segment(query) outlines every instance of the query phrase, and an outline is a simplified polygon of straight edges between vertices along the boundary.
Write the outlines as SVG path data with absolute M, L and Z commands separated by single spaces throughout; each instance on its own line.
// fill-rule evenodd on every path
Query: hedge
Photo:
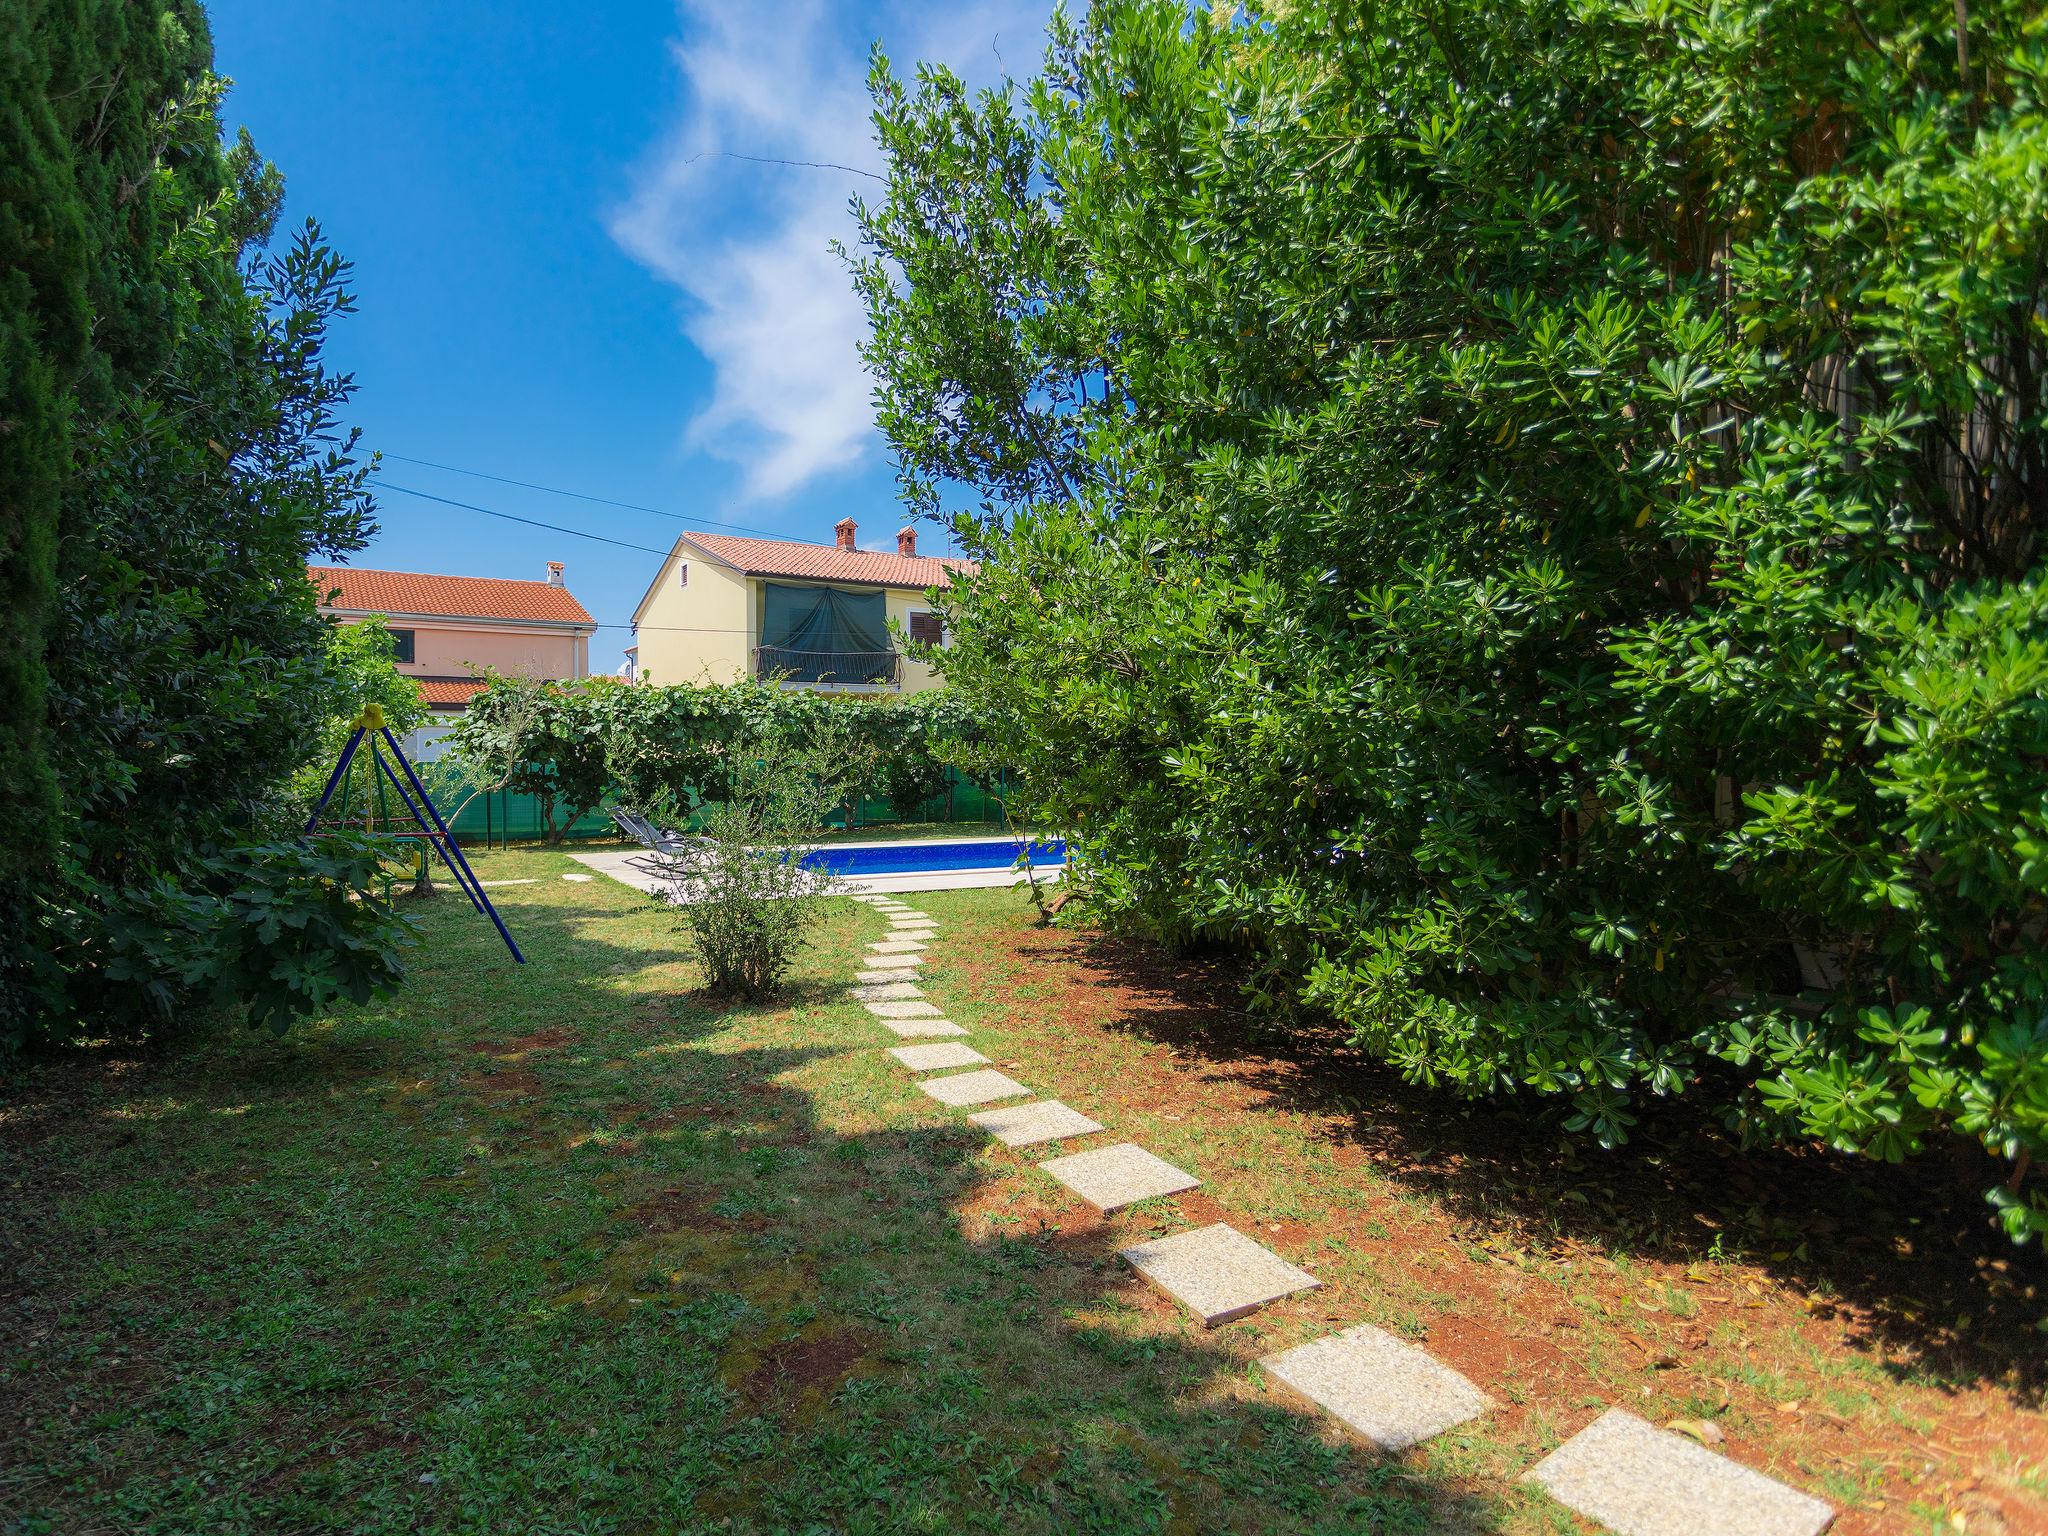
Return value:
M 1646 1096 L 1699 1095 L 1742 1135 L 1897 1161 L 1963 1137 L 1989 1152 L 1990 1199 L 2015 1239 L 2048 1230 L 2048 1199 L 2027 1174 L 2048 1139 L 2048 615 L 2040 533 L 2048 513 L 2048 23 L 2019 0 L 1728 0 L 1713 7 L 1606 0 L 1400 0 L 1217 8 L 1106 0 L 1059 21 L 1039 79 L 977 96 L 941 69 L 872 79 L 888 184 L 864 209 L 855 276 L 869 307 L 880 408 L 913 508 L 973 505 L 955 524 L 982 571 L 950 593 L 948 679 L 1074 846 L 1102 911 L 1170 940 L 1225 939 L 1256 955 L 1261 999 L 1330 1020 L 1412 1078 L 1472 1097 L 1554 1096 L 1571 1128 L 1619 1144 Z

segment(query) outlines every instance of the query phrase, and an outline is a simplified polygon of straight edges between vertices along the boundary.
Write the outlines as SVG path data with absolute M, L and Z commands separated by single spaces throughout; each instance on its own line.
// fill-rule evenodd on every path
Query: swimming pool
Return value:
M 1017 856 L 1018 843 L 1006 839 L 957 842 L 908 842 L 883 845 L 825 846 L 805 854 L 805 864 L 839 875 L 858 876 L 980 870 L 999 871 L 1011 868 Z M 1033 841 L 1029 848 L 1035 866 L 1058 867 L 1064 864 L 1065 844 L 1061 837 Z

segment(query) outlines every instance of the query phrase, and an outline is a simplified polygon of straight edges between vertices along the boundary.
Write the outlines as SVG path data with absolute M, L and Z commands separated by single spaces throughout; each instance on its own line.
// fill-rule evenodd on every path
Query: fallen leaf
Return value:
M 1688 1436 L 1705 1446 L 1714 1446 L 1724 1443 L 1725 1436 L 1718 1426 L 1703 1420 L 1675 1419 L 1666 1423 L 1665 1429 Z

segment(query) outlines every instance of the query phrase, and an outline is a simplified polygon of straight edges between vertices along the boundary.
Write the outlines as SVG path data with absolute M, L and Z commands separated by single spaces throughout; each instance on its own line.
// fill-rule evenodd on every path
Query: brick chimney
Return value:
M 564 586 L 564 563 L 559 561 L 549 561 L 546 566 L 547 572 L 547 584 L 558 588 Z
M 916 533 L 914 528 L 907 526 L 899 530 L 897 537 L 897 548 L 899 556 L 910 557 L 916 556 Z
M 835 524 L 836 545 L 838 549 L 850 551 L 856 549 L 856 539 L 857 525 L 854 519 L 848 517 Z

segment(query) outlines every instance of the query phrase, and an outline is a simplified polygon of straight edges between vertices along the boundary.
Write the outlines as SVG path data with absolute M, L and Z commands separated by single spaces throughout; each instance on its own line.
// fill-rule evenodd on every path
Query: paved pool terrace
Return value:
M 843 894 L 899 893 L 1008 886 L 1030 879 L 1042 885 L 1060 880 L 1065 846 L 1058 840 L 1033 840 L 1035 864 L 1030 874 L 1012 867 L 1019 841 L 1009 835 L 924 841 L 838 842 L 812 846 L 834 863 L 854 866 L 834 875 L 834 890 Z M 639 849 L 571 854 L 576 861 L 601 874 L 646 892 L 667 895 L 671 889 L 659 855 Z M 907 868 L 917 863 L 952 867 Z

